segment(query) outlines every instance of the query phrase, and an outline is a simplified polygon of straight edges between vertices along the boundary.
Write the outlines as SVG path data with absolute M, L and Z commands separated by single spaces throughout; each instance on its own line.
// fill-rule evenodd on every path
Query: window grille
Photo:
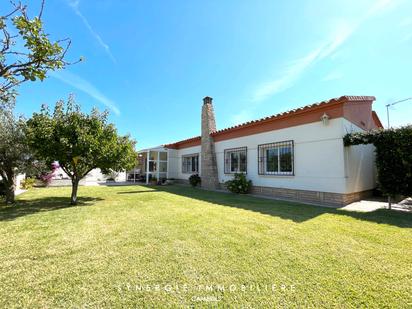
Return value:
M 258 173 L 261 175 L 294 175 L 294 145 L 293 141 L 283 141 L 281 142 L 271 143 L 260 145 L 258 147 Z
M 199 155 L 197 154 L 193 154 L 189 155 L 186 155 L 182 156 L 182 173 L 198 173 L 199 161 Z
M 247 147 L 239 147 L 241 148 L 236 148 L 228 149 L 224 150 L 224 168 L 225 174 L 238 173 L 246 173 L 247 171 Z

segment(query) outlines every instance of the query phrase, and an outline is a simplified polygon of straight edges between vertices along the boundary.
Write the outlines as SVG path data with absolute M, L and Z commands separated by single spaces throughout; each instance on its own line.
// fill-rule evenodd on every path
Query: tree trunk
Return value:
M 5 179 L 6 187 L 6 203 L 14 203 L 15 201 L 15 176 L 14 171 L 9 171 L 5 174 L 7 175 L 7 179 Z
M 388 199 L 388 209 L 391 210 L 392 204 L 391 197 L 389 194 Z
M 77 193 L 78 189 L 79 181 L 76 176 L 72 180 L 72 189 L 71 200 L 70 204 L 72 205 L 76 205 L 77 203 Z

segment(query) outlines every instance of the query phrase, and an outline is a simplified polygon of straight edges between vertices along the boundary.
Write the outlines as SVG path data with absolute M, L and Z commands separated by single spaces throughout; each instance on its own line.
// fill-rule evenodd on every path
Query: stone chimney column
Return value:
M 204 97 L 203 102 L 201 120 L 201 186 L 206 189 L 219 189 L 219 184 L 216 157 L 214 141 L 211 133 L 216 131 L 216 125 L 214 111 L 211 97 Z

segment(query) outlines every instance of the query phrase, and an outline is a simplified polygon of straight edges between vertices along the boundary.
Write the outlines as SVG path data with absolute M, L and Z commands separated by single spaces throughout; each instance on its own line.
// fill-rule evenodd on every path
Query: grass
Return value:
M 220 306 L 229 305 L 247 307 L 412 307 L 412 214 L 381 210 L 370 213 L 361 213 L 206 191 L 176 186 L 154 188 L 140 186 L 80 187 L 80 206 L 68 207 L 69 188 L 34 189 L 19 196 L 16 206 L 0 206 L 0 308 L 25 307 L 36 308 L 67 307 L 133 307 Z

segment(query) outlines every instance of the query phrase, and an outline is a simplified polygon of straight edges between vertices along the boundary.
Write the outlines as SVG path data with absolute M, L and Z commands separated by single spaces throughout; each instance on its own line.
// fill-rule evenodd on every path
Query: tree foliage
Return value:
M 367 144 L 373 144 L 376 148 L 376 162 L 378 173 L 378 183 L 383 193 L 391 197 L 393 197 L 399 194 L 407 196 L 412 196 L 412 126 L 407 126 L 396 129 L 380 130 L 374 130 L 366 132 L 351 133 L 344 136 L 344 146 Z
M 29 81 L 44 80 L 48 71 L 64 68 L 69 63 L 65 61 L 66 54 L 70 46 L 71 42 L 68 38 L 62 40 L 52 41 L 47 33 L 45 32 L 42 20 L 42 16 L 44 5 L 44 0 L 42 0 L 40 12 L 37 16 L 30 18 L 27 12 L 27 7 L 20 2 L 16 3 L 10 2 L 11 7 L 8 13 L 0 17 L 0 100 L 3 104 L 9 102 L 16 96 L 16 87 L 23 82 Z
M 127 136 L 119 136 L 114 125 L 107 122 L 108 112 L 100 113 L 96 108 L 89 114 L 83 113 L 78 105 L 71 96 L 66 105 L 64 101 L 57 102 L 53 112 L 43 105 L 40 113 L 34 113 L 27 123 L 27 134 L 30 147 L 37 156 L 45 160 L 49 164 L 57 160 L 62 170 L 72 179 L 72 196 L 71 203 L 76 205 L 78 183 L 83 178 L 93 169 L 100 168 L 104 174 L 111 170 L 118 171 L 133 168 L 136 162 L 135 142 Z
M 23 173 L 31 163 L 32 159 L 25 135 L 25 120 L 17 117 L 13 114 L 13 110 L 10 108 L 0 109 L 0 174 L 6 186 L 6 203 L 14 203 L 15 180 L 17 173 Z

